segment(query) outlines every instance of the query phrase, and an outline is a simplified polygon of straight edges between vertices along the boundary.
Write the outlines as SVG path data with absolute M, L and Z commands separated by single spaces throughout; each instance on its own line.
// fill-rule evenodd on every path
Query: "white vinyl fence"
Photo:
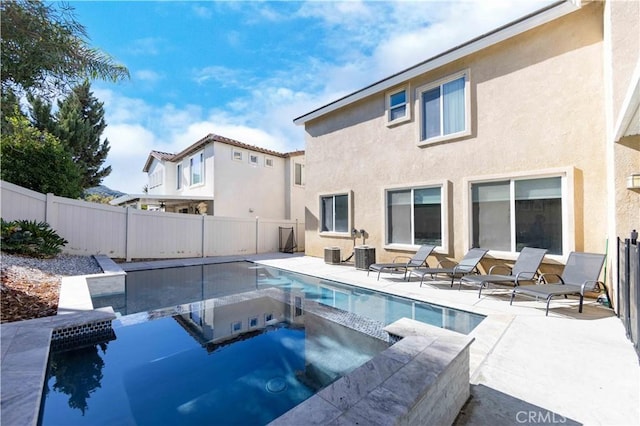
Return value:
M 195 215 L 139 210 L 130 207 L 124 208 L 64 198 L 50 194 L 44 195 L 1 180 L 0 215 L 5 221 L 20 220 L 31 220 L 47 222 L 59 235 L 68 241 L 62 253 L 78 255 L 104 254 L 112 258 L 133 259 L 157 259 L 251 254 L 275 252 L 279 250 L 279 227 L 293 228 L 298 251 L 304 251 L 304 223 L 284 219 L 240 218 Z

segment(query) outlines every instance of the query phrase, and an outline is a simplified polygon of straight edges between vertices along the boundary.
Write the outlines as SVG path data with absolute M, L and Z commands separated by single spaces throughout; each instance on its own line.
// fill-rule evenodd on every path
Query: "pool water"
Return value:
M 105 339 L 64 350 L 52 348 L 39 422 L 41 426 L 56 425 L 262 425 L 268 423 L 344 375 L 365 363 L 390 345 L 384 327 L 404 317 L 467 334 L 485 318 L 480 315 L 382 293 L 247 262 L 233 262 L 178 268 L 129 272 L 124 287 L 90 287 L 94 307 L 112 306 L 117 313 L 112 335 Z
M 162 310 L 123 316 L 114 322 L 115 339 L 64 351 L 53 351 L 50 357 L 44 401 L 40 418 L 40 425 L 263 425 L 276 418 L 350 371 L 363 364 L 388 346 L 387 342 L 334 322 L 326 318 L 332 311 L 318 310 L 311 301 L 304 312 L 286 303 L 291 295 L 280 290 L 267 289 L 251 292 L 249 296 L 213 299 Z
M 390 324 L 404 317 L 465 334 L 469 333 L 484 319 L 482 315 L 360 288 L 336 282 L 255 264 L 250 262 L 232 262 L 228 263 L 128 272 L 125 287 L 116 292 L 108 293 L 95 288 L 90 288 L 92 295 L 94 307 L 111 306 L 123 315 L 212 298 L 225 296 L 268 287 L 279 288 L 298 293 L 302 301 L 311 300 L 374 320 L 386 325 Z

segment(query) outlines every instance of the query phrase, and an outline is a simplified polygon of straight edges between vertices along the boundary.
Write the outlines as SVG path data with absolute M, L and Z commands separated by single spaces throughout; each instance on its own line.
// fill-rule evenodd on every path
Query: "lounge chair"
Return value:
M 462 283 L 479 286 L 479 298 L 484 287 L 488 287 L 489 283 L 500 284 L 508 284 L 518 286 L 521 281 L 531 281 L 536 278 L 538 269 L 547 251 L 546 249 L 525 247 L 522 250 L 512 268 L 506 265 L 493 265 L 489 270 L 488 275 L 470 275 L 462 277 L 460 281 L 459 290 Z M 508 274 L 502 275 L 493 273 L 499 268 L 507 268 Z
M 454 261 L 452 267 L 444 267 L 444 262 L 439 262 L 437 267 L 433 268 L 415 268 L 409 272 L 409 281 L 413 275 L 421 277 L 420 286 L 423 285 L 425 275 L 429 275 L 433 278 L 438 275 L 443 274 L 451 277 L 451 287 L 453 287 L 454 278 L 464 276 L 473 273 L 477 273 L 477 266 L 488 250 L 479 248 L 471 248 L 459 263 L 455 263 Z
M 422 245 L 413 257 L 403 256 L 397 256 L 392 263 L 374 263 L 369 266 L 367 274 L 368 276 L 370 271 L 377 271 L 378 275 L 377 279 L 379 280 L 381 272 L 388 272 L 392 273 L 394 272 L 398 273 L 404 271 L 404 277 L 406 280 L 406 275 L 409 268 L 416 268 L 426 264 L 427 258 L 435 248 L 435 246 L 427 245 Z M 398 262 L 399 259 L 410 259 L 405 262 Z
M 571 252 L 561 275 L 550 273 L 542 274 L 538 280 L 538 284 L 534 285 L 517 286 L 512 291 L 510 303 L 511 305 L 516 294 L 521 294 L 533 297 L 542 297 L 546 298 L 546 315 L 548 315 L 550 300 L 555 296 L 579 295 L 579 312 L 582 313 L 584 294 L 585 292 L 599 289 L 601 284 L 607 293 L 607 290 L 603 283 L 599 281 L 600 274 L 606 255 L 580 252 Z M 547 284 L 547 276 L 555 275 L 559 279 L 559 283 Z

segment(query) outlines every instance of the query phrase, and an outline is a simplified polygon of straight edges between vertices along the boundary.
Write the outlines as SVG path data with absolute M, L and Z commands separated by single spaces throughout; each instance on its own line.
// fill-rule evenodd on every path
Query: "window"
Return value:
M 162 185 L 163 181 L 163 171 L 164 170 L 160 169 L 158 170 L 153 172 L 149 177 L 149 188 L 154 188 Z
M 300 186 L 304 185 L 304 165 L 300 163 L 295 163 L 294 168 L 295 168 L 294 172 L 295 174 L 294 181 L 295 185 L 299 185 Z
M 265 167 L 273 167 L 273 159 L 271 158 L 265 158 Z
M 320 200 L 321 208 L 321 232 L 349 232 L 349 197 L 346 193 L 340 195 L 322 196 Z
M 405 121 L 409 118 L 408 90 L 404 87 L 403 89 L 390 92 L 387 95 L 387 118 L 388 124 L 394 124 Z
M 233 160 L 240 161 L 244 160 L 243 159 L 243 155 L 242 151 L 233 150 Z
M 203 312 L 200 311 L 200 307 L 196 304 L 191 302 L 190 307 L 190 311 L 189 315 L 192 321 L 196 324 L 200 326 L 202 326 L 204 322 L 202 316 Z
M 470 116 L 468 73 L 461 73 L 453 77 L 422 87 L 418 89 L 420 113 L 420 141 L 431 142 L 470 134 Z
M 204 153 L 202 152 L 190 158 L 190 169 L 191 177 L 190 184 L 193 185 L 202 184 L 203 182 Z
M 250 317 L 248 320 L 248 327 L 250 328 L 254 328 L 258 326 L 258 317 Z
M 472 234 L 473 246 L 496 250 L 518 252 L 525 246 L 548 249 L 548 254 L 562 254 L 563 240 L 563 228 L 562 177 L 548 177 L 546 178 L 510 180 L 472 184 Z
M 178 164 L 176 168 L 176 189 L 179 190 L 182 188 L 182 164 Z
M 295 308 L 294 313 L 294 317 L 298 317 L 302 315 L 303 313 L 302 301 L 302 297 L 298 296 L 294 296 L 294 304 Z
M 427 187 L 425 188 L 412 188 L 387 191 L 387 241 L 391 244 L 398 244 L 419 245 L 428 244 L 442 247 L 443 227 L 442 191 L 441 187 Z
M 258 163 L 258 155 L 253 154 L 249 154 L 249 163 L 252 165 L 257 165 Z

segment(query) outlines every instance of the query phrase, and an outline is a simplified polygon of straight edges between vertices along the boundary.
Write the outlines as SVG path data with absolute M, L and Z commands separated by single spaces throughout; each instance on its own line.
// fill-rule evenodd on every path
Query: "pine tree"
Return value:
M 29 99 L 31 106 L 30 116 L 33 126 L 43 132 L 48 132 L 56 136 L 68 152 L 82 174 L 81 186 L 85 189 L 99 185 L 105 177 L 111 173 L 111 166 L 101 168 L 108 155 L 110 148 L 108 140 L 100 141 L 101 135 L 106 127 L 103 104 L 96 99 L 90 89 L 89 81 L 85 81 L 84 83 L 73 88 L 72 92 L 63 100 L 58 102 L 58 111 L 52 115 L 52 105 L 41 98 L 30 96 Z
M 83 84 L 76 86 L 68 97 L 58 103 L 59 108 L 55 116 L 56 128 L 55 133 L 71 154 L 73 159 L 83 174 L 82 185 L 85 189 L 99 185 L 105 177 L 111 173 L 111 166 L 101 167 L 106 159 L 110 149 L 108 140 L 101 141 L 101 136 L 106 126 L 103 103 L 98 101 L 90 90 L 90 83 L 86 80 Z

